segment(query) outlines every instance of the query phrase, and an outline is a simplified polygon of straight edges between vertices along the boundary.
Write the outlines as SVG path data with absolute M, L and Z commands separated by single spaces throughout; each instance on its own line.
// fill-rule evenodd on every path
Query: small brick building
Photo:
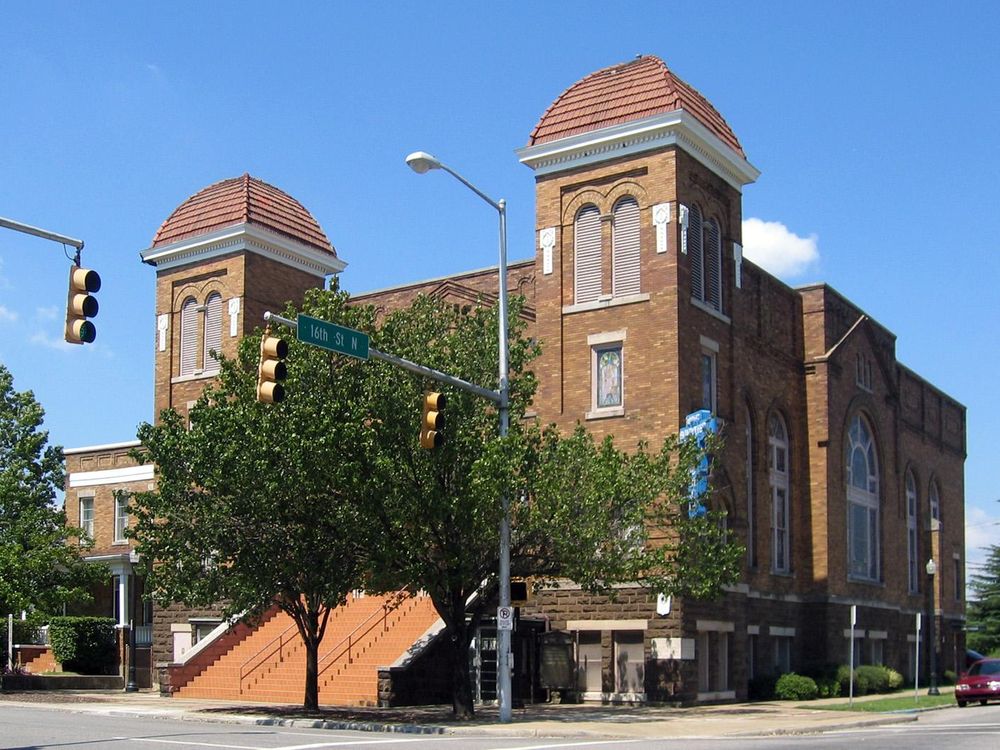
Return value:
M 585 595 L 570 584 L 541 592 L 523 615 L 572 635 L 580 692 L 585 699 L 715 701 L 745 698 L 753 677 L 846 662 L 852 640 L 860 663 L 884 663 L 911 677 L 915 666 L 915 615 L 934 609 L 940 669 L 957 669 L 963 653 L 965 407 L 897 361 L 894 335 L 826 284 L 791 288 L 741 256 L 742 190 L 759 176 L 724 119 L 701 94 L 675 76 L 658 57 L 645 56 L 588 75 L 562 93 L 542 116 L 518 156 L 536 175 L 535 259 L 510 265 L 508 287 L 528 298 L 525 315 L 545 347 L 534 367 L 540 383 L 533 410 L 539 419 L 568 429 L 581 421 L 599 437 L 611 433 L 623 447 L 674 433 L 693 410 L 708 409 L 720 419 L 725 446 L 713 472 L 714 500 L 747 550 L 742 578 L 719 602 L 669 601 L 639 587 L 624 587 L 614 602 Z M 157 268 L 155 407 L 186 410 L 214 371 L 208 349 L 232 353 L 238 338 L 258 324 L 266 307 L 275 309 L 344 267 L 313 217 L 287 194 L 248 176 L 212 185 L 184 202 L 162 226 L 142 259 Z M 75 522 L 90 494 L 96 528 L 114 521 L 115 491 L 144 487 L 153 478 L 123 459 L 120 445 L 70 451 L 67 511 Z M 357 295 L 356 299 L 391 309 L 424 292 L 467 305 L 496 292 L 495 272 L 474 272 Z M 180 654 L 219 620 L 212 614 L 168 608 L 151 614 L 155 661 Z M 118 554 L 123 577 L 130 571 L 129 551 L 95 530 L 95 555 Z M 927 560 L 936 561 L 936 576 L 926 574 Z M 925 627 L 920 664 L 927 664 Z

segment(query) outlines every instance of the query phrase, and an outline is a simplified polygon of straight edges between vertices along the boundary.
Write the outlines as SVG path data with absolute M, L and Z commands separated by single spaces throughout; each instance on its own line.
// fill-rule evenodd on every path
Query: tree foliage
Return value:
M 969 583 L 972 594 L 967 611 L 969 630 L 967 637 L 967 647 L 985 654 L 1000 655 L 1000 545 L 991 545 L 988 549 L 988 555 L 982 568 L 971 576 Z
M 14 391 L 12 374 L 0 364 L 0 614 L 24 611 L 57 612 L 64 604 L 89 599 L 88 587 L 104 574 L 104 569 L 81 562 L 76 547 L 67 543 L 70 538 L 80 535 L 80 530 L 66 525 L 65 513 L 55 507 L 56 494 L 64 482 L 63 455 L 61 448 L 48 445 L 48 432 L 41 429 L 45 413 L 30 391 Z
M 226 599 L 231 613 L 312 599 L 332 608 L 353 588 L 426 590 L 445 624 L 451 649 L 455 712 L 462 717 L 473 711 L 466 651 L 480 616 L 496 604 L 501 497 L 510 498 L 513 521 L 512 570 L 553 580 L 570 579 L 591 591 L 612 593 L 614 584 L 637 581 L 664 593 L 711 597 L 736 577 L 741 552 L 721 529 L 717 514 L 692 514 L 686 497 L 696 450 L 669 437 L 658 450 L 621 451 L 610 438 L 598 443 L 581 427 L 568 436 L 524 418 L 537 384 L 529 366 L 539 350 L 519 316 L 524 300 L 512 299 L 510 317 L 510 431 L 505 439 L 498 438 L 498 415 L 494 402 L 375 359 L 363 363 L 290 341 L 286 401 L 276 405 L 257 405 L 254 392 L 259 337 L 245 340 L 238 361 L 223 363 L 219 385 L 207 391 L 191 414 L 190 431 L 177 415 L 163 413 L 159 426 L 142 426 L 139 436 L 159 470 L 158 490 L 138 497 L 136 533 L 144 559 L 155 560 L 149 578 L 160 597 L 194 604 Z M 371 346 L 495 390 L 498 383 L 497 309 L 486 305 L 463 310 L 427 297 L 380 317 L 373 308 L 351 305 L 345 293 L 316 291 L 307 295 L 302 312 L 371 333 Z M 426 390 L 444 391 L 448 399 L 444 445 L 429 451 L 418 446 L 422 396 Z

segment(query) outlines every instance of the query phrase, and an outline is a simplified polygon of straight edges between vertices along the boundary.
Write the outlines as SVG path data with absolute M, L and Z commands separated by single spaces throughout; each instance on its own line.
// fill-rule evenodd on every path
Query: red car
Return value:
M 955 688 L 955 695 L 958 706 L 963 707 L 969 702 L 977 700 L 984 706 L 990 700 L 1000 700 L 1000 658 L 987 658 L 975 662 L 959 679 Z

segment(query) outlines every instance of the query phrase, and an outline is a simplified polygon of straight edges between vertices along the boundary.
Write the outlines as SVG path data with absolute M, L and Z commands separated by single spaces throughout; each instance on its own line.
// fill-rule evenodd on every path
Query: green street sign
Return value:
M 369 336 L 365 333 L 306 315 L 300 314 L 297 317 L 297 339 L 302 342 L 342 354 L 364 360 L 369 358 Z

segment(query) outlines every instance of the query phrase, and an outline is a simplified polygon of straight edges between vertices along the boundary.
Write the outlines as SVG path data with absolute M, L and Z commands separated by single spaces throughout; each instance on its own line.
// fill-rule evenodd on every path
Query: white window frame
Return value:
M 95 503 L 95 496 L 92 494 L 78 495 L 80 523 L 80 527 L 86 540 L 92 543 L 94 539 Z M 89 519 L 84 511 L 85 507 L 89 507 Z
M 114 491 L 114 532 L 113 543 L 118 544 L 127 544 L 128 540 L 124 533 L 129 526 L 128 504 L 130 499 L 129 493 L 124 490 Z
M 591 409 L 586 415 L 586 419 L 596 419 L 623 416 L 625 412 L 625 359 L 624 354 L 627 335 L 625 330 L 615 331 L 588 335 L 588 344 L 590 348 L 591 366 Z M 598 406 L 599 364 L 601 353 L 615 349 L 619 350 L 621 372 L 620 373 L 620 383 L 621 393 L 620 404 L 611 406 Z
M 768 430 L 769 481 L 771 496 L 771 524 L 772 528 L 771 547 L 771 569 L 773 573 L 786 574 L 790 572 L 790 506 L 790 455 L 787 425 L 779 414 L 774 413 L 769 417 Z M 782 434 L 780 437 L 775 434 L 774 425 L 780 426 Z M 783 550 L 783 555 L 779 555 L 779 550 Z
M 908 593 L 913 594 L 919 593 L 919 585 L 920 577 L 919 562 L 920 558 L 919 551 L 918 513 L 919 503 L 916 482 L 912 470 L 907 470 L 905 481 L 907 544 Z
M 862 414 L 856 414 L 849 423 L 846 451 L 846 473 L 845 477 L 847 508 L 847 573 L 850 580 L 869 582 L 879 582 L 881 573 L 880 500 L 880 472 L 878 454 L 872 426 Z M 854 476 L 859 467 L 865 472 L 863 477 Z M 856 557 L 855 553 L 864 549 L 864 554 Z M 864 465 L 854 463 L 857 458 Z

